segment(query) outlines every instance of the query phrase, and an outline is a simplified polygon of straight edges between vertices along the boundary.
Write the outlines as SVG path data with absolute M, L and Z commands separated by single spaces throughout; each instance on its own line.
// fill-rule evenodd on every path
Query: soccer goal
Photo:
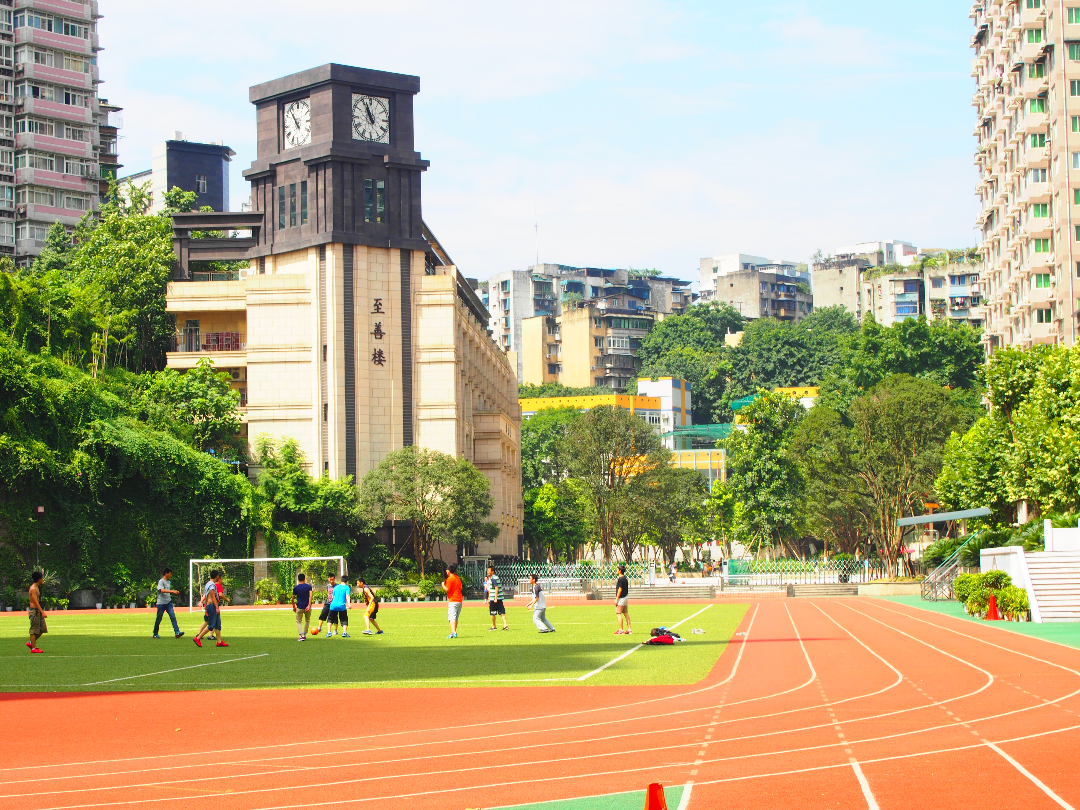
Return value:
M 288 604 L 298 574 L 305 573 L 306 581 L 317 590 L 325 588 L 328 576 L 333 574 L 339 577 L 347 573 L 345 558 L 341 556 L 324 557 L 259 558 L 239 559 L 189 559 L 189 612 L 194 612 L 201 600 L 203 586 L 210 580 L 212 570 L 222 571 L 224 601 L 226 605 Z

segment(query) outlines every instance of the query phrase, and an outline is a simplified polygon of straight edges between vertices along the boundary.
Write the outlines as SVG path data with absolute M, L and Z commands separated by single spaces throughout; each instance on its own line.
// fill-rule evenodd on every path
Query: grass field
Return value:
M 229 648 L 197 647 L 190 640 L 201 623 L 201 613 L 177 612 L 184 639 L 174 640 L 166 615 L 158 641 L 151 638 L 154 615 L 142 612 L 53 611 L 48 614 L 49 633 L 38 643 L 47 652 L 32 656 L 25 646 L 28 623 L 25 614 L 0 614 L 0 691 L 120 691 L 282 688 L 401 687 L 552 685 L 653 685 L 693 683 L 705 677 L 726 647 L 748 606 L 735 604 L 631 605 L 634 636 L 614 636 L 614 609 L 609 603 L 555 606 L 547 611 L 557 633 L 538 634 L 525 607 L 507 605 L 510 631 L 490 632 L 486 604 L 470 601 L 464 608 L 458 639 L 447 640 L 446 605 L 386 605 L 379 613 L 384 636 L 364 636 L 361 612 L 352 613 L 351 638 L 317 636 L 298 643 L 292 611 L 223 609 L 223 634 Z M 685 621 L 677 631 L 689 640 L 674 647 L 645 647 L 595 673 L 646 639 L 650 628 Z M 705 635 L 691 635 L 691 628 L 704 628 Z

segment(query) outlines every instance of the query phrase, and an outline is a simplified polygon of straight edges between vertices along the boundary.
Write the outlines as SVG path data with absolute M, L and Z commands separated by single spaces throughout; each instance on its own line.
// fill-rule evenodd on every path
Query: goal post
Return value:
M 225 603 L 229 605 L 247 605 L 288 603 L 299 573 L 305 573 L 306 581 L 317 590 L 324 589 L 329 574 L 340 577 L 348 573 L 344 556 L 319 557 L 244 558 L 228 559 L 189 559 L 189 612 L 194 612 L 201 600 L 203 586 L 209 581 L 211 572 L 216 569 L 222 571 Z

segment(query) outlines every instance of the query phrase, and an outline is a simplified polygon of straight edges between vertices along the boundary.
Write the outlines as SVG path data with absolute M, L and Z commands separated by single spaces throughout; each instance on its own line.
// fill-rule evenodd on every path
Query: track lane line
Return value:
M 577 678 L 578 681 L 584 681 L 593 676 L 602 672 L 617 663 L 623 660 L 644 646 L 644 642 L 641 642 L 612 660 L 595 669 L 592 671 Z M 675 624 L 669 629 L 675 629 L 686 622 L 711 608 L 714 605 L 710 604 L 704 608 Z
M 997 753 L 1034 784 L 1056 803 L 1066 810 L 1076 810 L 1073 806 L 1069 804 L 1065 801 L 1045 784 L 1016 760 L 995 744 L 984 740 L 985 745 Z
M 191 669 L 230 663 L 262 657 L 266 657 L 270 654 L 267 653 L 241 657 L 204 663 L 156 672 L 121 677 L 102 681 L 83 684 L 83 686 L 93 686 L 146 677 L 151 677 L 157 675 L 166 674 Z

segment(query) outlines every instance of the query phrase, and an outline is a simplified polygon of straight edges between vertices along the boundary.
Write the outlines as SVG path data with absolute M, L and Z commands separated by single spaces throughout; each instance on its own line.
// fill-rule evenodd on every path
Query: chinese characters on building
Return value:
M 386 356 L 383 348 L 377 348 L 373 350 L 371 360 L 374 365 L 381 366 L 385 366 L 386 360 Z M 386 335 L 381 322 L 374 323 L 374 329 L 371 333 L 376 340 L 382 340 Z M 381 298 L 374 298 L 372 308 L 372 314 L 381 314 L 385 312 Z

